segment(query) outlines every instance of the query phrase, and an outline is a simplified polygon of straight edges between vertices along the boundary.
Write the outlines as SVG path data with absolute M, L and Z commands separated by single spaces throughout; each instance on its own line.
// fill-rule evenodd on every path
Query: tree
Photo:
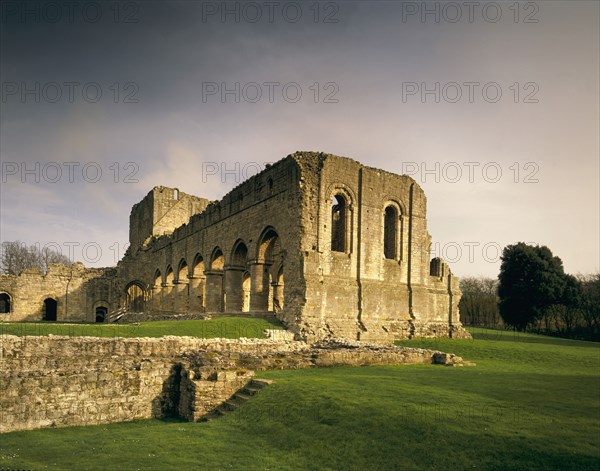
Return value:
M 578 277 L 581 284 L 581 311 L 590 339 L 597 340 L 600 336 L 600 272 L 590 275 L 581 275 Z
M 582 297 L 581 284 L 577 278 L 566 273 L 565 278 L 565 285 L 560 298 L 557 304 L 550 306 L 544 314 L 546 330 L 550 331 L 550 324 L 554 321 L 554 331 L 567 336 L 571 336 L 581 317 L 581 309 Z
M 464 324 L 469 325 L 492 327 L 497 327 L 501 322 L 498 310 L 498 301 L 497 292 L 498 280 L 490 278 L 482 278 L 468 277 L 460 279 L 460 288 L 462 292 L 462 296 L 459 305 L 461 320 Z
M 38 245 L 32 245 L 28 247 L 25 243 L 18 241 L 6 241 L 1 244 L 0 263 L 0 273 L 11 275 L 19 275 L 24 269 L 37 268 L 43 273 L 47 272 L 49 264 L 54 263 L 60 263 L 68 265 L 71 263 L 68 257 L 47 247 L 42 248 Z
M 510 325 L 522 331 L 531 323 L 541 318 L 550 306 L 561 303 L 567 282 L 561 259 L 554 256 L 547 246 L 531 246 L 519 241 L 519 243 L 505 247 L 501 259 L 498 293 L 500 300 L 499 305 L 500 313 L 505 323 Z

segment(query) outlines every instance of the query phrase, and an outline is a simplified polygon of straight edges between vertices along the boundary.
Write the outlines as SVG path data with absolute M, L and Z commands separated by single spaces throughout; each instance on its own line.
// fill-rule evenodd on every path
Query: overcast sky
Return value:
M 0 239 L 57 245 L 91 267 L 113 265 L 126 249 L 130 208 L 155 185 L 173 186 L 189 193 L 215 200 L 260 168 L 297 150 L 315 150 L 350 157 L 370 166 L 414 176 L 428 196 L 428 223 L 436 254 L 444 257 L 458 276 L 498 276 L 500 248 L 519 241 L 547 245 L 572 274 L 598 271 L 600 252 L 599 215 L 599 3 L 594 1 L 482 2 L 475 6 L 467 2 L 181 2 L 61 2 L 44 3 L 1 1 L 0 76 L 2 84 L 0 151 L 2 161 Z

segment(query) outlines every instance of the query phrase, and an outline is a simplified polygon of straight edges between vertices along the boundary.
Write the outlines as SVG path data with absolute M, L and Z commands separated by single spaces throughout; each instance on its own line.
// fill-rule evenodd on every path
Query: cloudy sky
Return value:
M 155 185 L 174 186 L 185 192 L 216 200 L 259 168 L 297 150 L 315 150 L 351 157 L 367 165 L 414 176 L 428 194 L 428 222 L 436 254 L 444 257 L 458 276 L 497 276 L 501 247 L 519 241 L 548 245 L 570 273 L 588 273 L 599 270 L 599 3 L 585 1 L 481 2 L 474 6 L 468 2 L 198 2 L 190 1 L 96 2 L 0 2 L 0 75 L 2 91 L 0 115 L 1 199 L 0 239 L 54 245 L 90 266 L 113 265 L 127 246 L 129 209 Z

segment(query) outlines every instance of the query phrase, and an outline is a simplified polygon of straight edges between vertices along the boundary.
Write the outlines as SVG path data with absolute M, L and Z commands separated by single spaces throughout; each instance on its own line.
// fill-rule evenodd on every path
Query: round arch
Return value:
M 2 291 L 0 293 L 0 314 L 8 314 L 12 312 L 12 297 L 8 292 Z
M 95 322 L 100 323 L 108 321 L 108 317 L 110 310 L 110 304 L 105 300 L 99 300 L 94 303 L 92 307 L 92 315 Z
M 48 321 L 56 321 L 58 312 L 58 301 L 52 296 L 47 296 L 43 301 L 43 320 Z

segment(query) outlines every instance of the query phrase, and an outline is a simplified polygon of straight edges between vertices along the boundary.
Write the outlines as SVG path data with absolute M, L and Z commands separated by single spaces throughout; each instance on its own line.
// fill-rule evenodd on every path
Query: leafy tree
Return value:
M 582 295 L 581 284 L 577 278 L 566 273 L 565 278 L 565 285 L 560 299 L 558 303 L 548 308 L 544 315 L 545 319 L 546 330 L 550 332 L 550 322 L 554 321 L 554 331 L 570 337 L 581 318 L 581 311 Z
M 513 326 L 519 330 L 523 330 L 531 323 L 541 318 L 551 305 L 561 304 L 567 283 L 561 259 L 554 256 L 547 246 L 531 246 L 521 242 L 514 245 L 510 245 L 504 248 L 501 260 L 498 294 L 500 299 L 499 307 L 501 316 L 506 324 Z
M 590 275 L 580 275 L 578 278 L 581 285 L 581 313 L 590 338 L 597 340 L 600 336 L 600 272 Z
M 28 247 L 25 243 L 18 241 L 7 241 L 2 243 L 0 255 L 0 274 L 17 275 L 26 269 L 37 268 L 43 273 L 47 272 L 49 264 L 58 263 L 69 265 L 71 262 L 68 257 L 58 252 L 47 247 L 42 248 L 38 245 L 32 245 Z

